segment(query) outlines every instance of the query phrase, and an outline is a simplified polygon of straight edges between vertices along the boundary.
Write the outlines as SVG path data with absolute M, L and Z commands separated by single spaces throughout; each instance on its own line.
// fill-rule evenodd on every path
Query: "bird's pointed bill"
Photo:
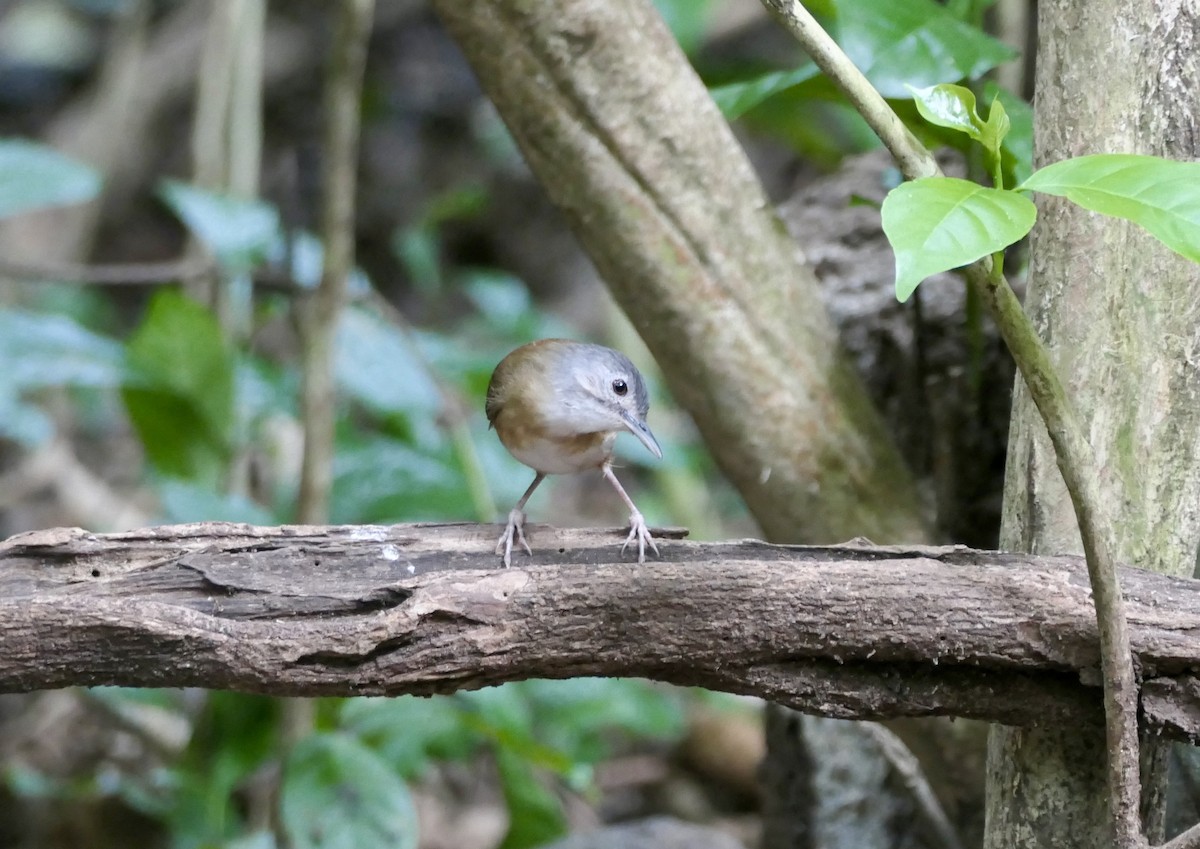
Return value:
M 660 447 L 649 427 L 645 422 L 638 419 L 632 414 L 626 411 L 621 411 L 621 415 L 631 433 L 640 440 L 645 447 L 657 458 L 661 459 L 663 455 Z

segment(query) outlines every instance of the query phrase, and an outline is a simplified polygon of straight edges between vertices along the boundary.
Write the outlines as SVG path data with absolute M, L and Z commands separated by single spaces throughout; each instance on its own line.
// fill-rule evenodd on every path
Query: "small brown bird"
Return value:
M 560 339 L 543 339 L 512 350 L 498 365 L 491 376 L 486 399 L 486 415 L 511 456 L 535 470 L 535 478 L 508 516 L 507 526 L 495 549 L 509 567 L 514 540 L 532 555 L 523 533 L 525 504 L 547 474 L 566 474 L 598 468 L 630 510 L 630 530 L 622 551 L 636 540 L 639 563 L 644 562 L 646 546 L 659 553 L 643 517 L 612 472 L 613 445 L 619 431 L 630 431 L 655 457 L 662 458 L 661 449 L 645 421 L 650 401 L 642 375 L 626 356 L 606 347 Z

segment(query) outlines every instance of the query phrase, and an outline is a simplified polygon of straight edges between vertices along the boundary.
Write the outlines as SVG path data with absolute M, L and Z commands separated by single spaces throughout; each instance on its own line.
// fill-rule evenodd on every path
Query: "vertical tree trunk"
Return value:
M 1153 570 L 1181 575 L 1193 572 L 1200 523 L 1200 268 L 1175 256 L 1134 226 L 1088 213 L 1059 198 L 1039 197 L 1026 307 L 1050 345 L 1057 366 L 1090 432 L 1122 560 Z M 1043 0 L 1039 4 L 1039 37 L 1036 78 L 1036 157 L 1039 165 L 1087 153 L 1132 152 L 1194 160 L 1200 151 L 1196 114 L 1200 113 L 1197 12 L 1194 3 L 1153 0 L 1132 4 L 1111 0 Z M 1032 730 L 994 729 L 989 746 L 987 847 L 1096 847 L 1111 843 L 1103 769 L 1105 754 L 1103 729 L 1047 728 Z M 1001 547 L 1040 553 L 1080 551 L 1080 544 L 1070 504 L 1036 410 L 1018 380 L 1011 426 Z

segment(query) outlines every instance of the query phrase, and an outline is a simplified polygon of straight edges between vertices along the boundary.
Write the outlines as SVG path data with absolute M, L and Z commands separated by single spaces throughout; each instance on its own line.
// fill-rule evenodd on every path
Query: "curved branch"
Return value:
M 1051 721 L 1098 722 L 1096 628 L 1083 564 L 1079 558 L 1002 554 L 961 548 L 783 547 L 752 541 L 725 543 L 666 542 L 662 560 L 635 567 L 618 553 L 624 530 L 560 530 L 538 524 L 527 529 L 536 553 L 527 567 L 496 571 L 493 525 L 267 527 L 215 524 L 168 526 L 103 536 L 66 528 L 20 535 L 0 544 L 0 693 L 76 685 L 199 686 L 298 696 L 438 693 L 533 677 L 636 676 L 755 695 L 807 712 L 844 719 L 952 714 L 1022 725 Z M 1200 684 L 1188 674 L 1200 652 L 1200 583 L 1131 570 L 1126 573 L 1136 656 L 1156 688 L 1143 705 L 1148 725 L 1171 736 L 1200 739 Z M 679 532 L 655 531 L 669 541 Z

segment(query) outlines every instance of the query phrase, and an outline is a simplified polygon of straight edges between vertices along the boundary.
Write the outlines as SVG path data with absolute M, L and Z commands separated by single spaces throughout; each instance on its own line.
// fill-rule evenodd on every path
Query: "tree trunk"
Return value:
M 769 539 L 782 542 L 835 542 L 862 535 L 878 542 L 924 541 L 929 535 L 912 478 L 841 348 L 802 253 L 783 227 L 732 131 L 649 0 L 497 0 L 488 4 L 435 0 L 434 7 L 463 50 L 550 198 L 559 206 L 660 366 L 675 397 L 690 412 L 723 473 L 734 483 Z
M 1200 530 L 1200 323 L 1200 271 L 1130 224 L 1090 214 L 1059 198 L 1038 197 L 1039 221 L 1033 235 L 1027 309 L 1037 324 L 1088 428 L 1108 500 L 1105 512 L 1115 524 L 1119 558 L 1145 568 L 1177 575 L 1192 574 Z M 1200 151 L 1196 118 L 1200 108 L 1200 64 L 1197 59 L 1197 22 L 1194 4 L 1159 1 L 1131 4 L 1108 0 L 1043 0 L 1039 5 L 1035 138 L 1037 165 L 1087 153 L 1132 152 L 1194 160 Z M 1034 730 L 994 729 L 989 748 L 988 824 L 986 847 L 1100 847 L 1111 842 L 1104 773 L 1104 735 L 1101 727 L 1048 726 Z M 1011 429 L 1001 547 L 1037 553 L 1080 551 L 1074 516 L 1038 414 L 1018 380 Z

